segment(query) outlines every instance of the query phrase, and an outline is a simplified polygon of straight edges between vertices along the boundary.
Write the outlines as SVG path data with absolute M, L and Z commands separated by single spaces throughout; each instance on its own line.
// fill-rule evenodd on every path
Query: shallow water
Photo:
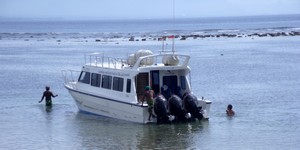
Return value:
M 0 92 L 0 136 L 0 149 L 298 149 L 297 145 L 300 141 L 299 131 L 300 115 L 299 109 L 300 87 L 300 58 L 300 37 L 278 37 L 274 38 L 266 37 L 264 38 L 239 38 L 201 39 L 181 41 L 176 41 L 176 49 L 182 53 L 187 53 L 191 55 L 192 85 L 194 92 L 197 96 L 204 96 L 212 101 L 211 112 L 209 121 L 197 122 L 185 124 L 159 125 L 142 125 L 78 112 L 75 102 L 64 88 L 62 76 L 60 71 L 64 69 L 75 69 L 80 70 L 84 60 L 84 54 L 97 51 L 116 52 L 123 56 L 142 48 L 159 50 L 161 46 L 159 42 L 152 41 L 140 42 L 129 42 L 121 41 L 117 44 L 113 42 L 100 43 L 94 42 L 78 42 L 30 41 L 14 40 L 0 41 L 0 66 L 1 70 L 0 79 L 1 83 Z M 45 85 L 49 85 L 54 93 L 60 95 L 54 99 L 54 107 L 50 110 L 46 110 L 45 106 L 39 103 Z M 233 106 L 237 116 L 229 117 L 225 116 L 225 109 L 230 102 Z

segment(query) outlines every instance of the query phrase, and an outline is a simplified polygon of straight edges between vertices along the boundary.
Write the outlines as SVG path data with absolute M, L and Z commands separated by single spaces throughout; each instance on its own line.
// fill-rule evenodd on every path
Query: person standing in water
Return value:
M 46 102 L 45 103 L 46 106 L 52 106 L 52 99 L 50 98 L 58 96 L 56 93 L 56 95 L 52 95 L 54 94 L 50 91 L 50 87 L 48 86 L 45 87 L 46 91 L 43 92 L 43 95 L 40 101 L 38 102 L 41 103 L 45 97 Z
M 144 101 L 145 101 L 145 98 L 148 105 L 148 110 L 149 114 L 148 121 L 150 121 L 152 115 L 153 118 L 156 118 L 156 115 L 153 114 L 154 102 L 154 92 L 155 91 L 151 90 L 150 86 L 146 86 L 145 89 L 146 90 L 144 95 L 142 99 L 142 106 Z
M 234 107 L 230 104 L 227 106 L 227 108 L 226 112 L 227 116 L 234 116 L 235 114 L 235 113 L 232 108 Z

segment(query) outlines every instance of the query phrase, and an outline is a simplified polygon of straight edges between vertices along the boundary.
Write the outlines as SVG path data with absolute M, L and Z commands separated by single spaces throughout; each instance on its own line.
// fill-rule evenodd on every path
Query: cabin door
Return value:
M 151 71 L 151 87 L 155 94 L 156 93 L 157 94 L 158 92 L 159 94 L 160 88 L 159 82 L 160 84 L 159 79 L 159 71 L 157 70 L 153 71 Z
M 167 85 L 172 94 L 176 94 L 176 95 L 180 94 L 178 92 L 178 83 L 177 76 L 175 75 L 171 76 L 164 76 L 163 79 L 163 85 Z
M 149 84 L 149 73 L 141 73 L 137 75 L 136 80 L 136 88 L 137 96 L 139 101 L 141 100 L 145 92 L 145 86 L 148 86 Z

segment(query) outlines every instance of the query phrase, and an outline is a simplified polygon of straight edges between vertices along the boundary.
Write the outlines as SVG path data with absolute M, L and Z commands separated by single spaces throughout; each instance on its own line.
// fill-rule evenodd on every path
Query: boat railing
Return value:
M 76 89 L 76 83 L 78 78 L 80 74 L 80 71 L 76 70 L 63 70 L 61 71 L 64 79 L 64 85 L 69 87 L 73 89 Z
M 189 55 L 179 54 L 175 53 L 171 52 L 173 53 L 163 53 L 151 55 L 143 56 L 138 58 L 132 67 L 133 68 L 144 67 L 153 65 L 155 66 L 162 65 L 166 66 L 170 66 L 175 67 L 173 66 L 182 67 L 187 67 L 189 63 L 190 57 Z M 143 62 L 147 61 L 146 62 L 148 61 L 149 63 L 149 59 L 151 63 L 149 64 Z M 172 61 L 168 62 L 168 59 Z M 173 61 L 174 63 L 169 63 Z
M 126 59 L 122 58 L 110 57 L 104 56 L 104 53 L 93 53 L 85 55 L 85 64 L 88 66 L 100 67 L 105 68 L 121 69 L 128 68 L 137 69 L 138 67 L 157 66 L 162 65 L 167 66 L 171 66 L 184 67 L 188 66 L 189 60 L 190 60 L 190 56 L 188 55 L 180 54 L 172 52 L 161 52 L 157 54 L 152 54 L 144 56 L 138 57 L 139 58 L 134 57 L 134 61 L 131 65 L 132 60 L 128 60 L 131 58 L 129 57 Z M 174 63 L 169 63 L 172 62 Z
M 122 58 L 109 57 L 105 56 L 104 57 L 104 53 L 93 53 L 85 55 L 85 64 L 91 66 L 107 68 L 121 69 L 120 68 L 124 67 L 125 64 L 127 64 L 127 60 Z

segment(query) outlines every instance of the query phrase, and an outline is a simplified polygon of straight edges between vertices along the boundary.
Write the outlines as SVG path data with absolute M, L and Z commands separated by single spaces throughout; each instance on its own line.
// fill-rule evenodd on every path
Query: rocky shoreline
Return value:
M 166 36 L 161 34 L 143 34 L 139 35 L 129 34 L 115 33 L 111 34 L 95 33 L 0 33 L 0 41 L 7 40 L 36 41 L 40 42 L 43 41 L 54 41 L 59 43 L 64 41 L 81 42 L 115 42 L 120 40 L 123 41 L 156 41 L 163 40 L 169 38 L 174 38 L 177 40 L 198 39 L 213 38 L 240 38 L 269 37 L 292 36 L 300 36 L 300 32 L 297 28 L 297 30 L 289 31 L 265 32 L 241 33 L 209 33 L 195 34 L 191 33 L 183 34 L 178 34 Z
M 189 38 L 196 39 L 201 38 L 199 39 L 210 38 L 235 38 L 254 37 L 269 37 L 288 36 L 300 36 L 300 31 L 292 31 L 288 32 L 275 32 L 257 33 L 246 34 L 234 33 L 235 34 L 230 33 L 212 34 L 193 34 L 179 35 L 175 35 L 170 38 L 175 38 L 181 40 L 185 40 Z M 129 39 L 129 41 L 145 41 L 148 39 L 146 38 L 143 38 L 131 36 Z M 162 36 L 160 37 L 153 37 L 147 38 L 149 39 L 156 40 L 163 40 L 167 38 L 169 38 L 169 36 Z

